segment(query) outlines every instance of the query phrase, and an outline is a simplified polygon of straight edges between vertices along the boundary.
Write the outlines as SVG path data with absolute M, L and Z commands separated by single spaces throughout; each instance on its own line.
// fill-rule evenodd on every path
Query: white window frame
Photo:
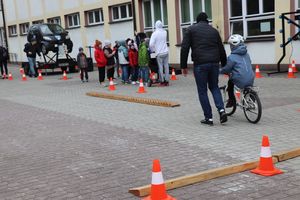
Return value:
M 248 22 L 251 21 L 255 21 L 267 19 L 274 19 L 275 21 L 275 10 L 274 8 L 274 12 L 263 12 L 263 0 L 259 0 L 259 12 L 260 13 L 247 15 L 247 0 L 242 0 L 242 16 L 238 16 L 232 17 L 231 14 L 232 14 L 231 9 L 231 0 L 229 0 L 228 3 L 229 4 L 228 9 L 230 25 L 230 35 L 233 34 L 233 28 L 232 24 L 233 22 L 242 21 L 243 23 L 243 36 L 245 39 L 270 37 L 274 37 L 275 36 L 275 32 L 274 34 L 262 35 L 249 36 L 248 33 Z
M 20 25 L 20 35 L 27 35 L 28 33 L 29 27 L 29 23 L 23 23 L 21 24 Z
M 80 20 L 79 13 L 74 13 L 76 14 L 72 14 L 66 15 L 67 24 L 68 26 L 66 27 L 70 28 L 73 28 L 80 27 Z M 74 20 L 76 16 L 78 24 L 74 24 L 75 20 Z M 69 18 L 70 16 L 72 20 L 72 24 L 70 24 L 70 22 Z
M 53 18 L 48 18 L 47 21 L 48 23 L 53 24 L 57 24 L 61 25 L 61 18 L 59 17 L 55 17 Z
M 123 4 L 115 6 L 112 6 L 111 9 L 112 20 L 113 22 L 126 20 L 133 19 L 133 18 L 134 17 L 130 16 L 129 15 L 129 7 L 133 6 L 131 4 L 131 3 L 127 4 Z M 126 17 L 124 18 L 121 17 L 121 8 L 122 6 L 126 6 Z M 114 8 L 118 8 L 118 10 L 119 18 L 117 19 L 114 18 L 114 14 L 113 12 Z M 133 11 L 131 8 L 131 15 L 132 15 Z
M 44 20 L 35 20 L 37 21 L 33 21 L 32 24 L 40 24 L 44 23 Z
M 181 4 L 181 0 L 179 2 L 180 10 L 179 8 L 180 16 L 180 21 L 181 31 L 181 35 L 183 35 L 183 29 L 184 29 L 197 22 L 192 19 L 194 18 L 193 1 L 194 0 L 189 0 L 189 5 L 190 21 L 188 22 L 184 22 L 183 24 L 182 19 L 182 13 Z M 200 11 L 205 12 L 206 12 L 205 8 L 206 8 L 205 4 L 205 0 L 200 0 L 202 5 L 202 10 Z M 210 24 L 211 23 L 213 22 L 209 19 L 208 18 Z
M 87 22 L 88 25 L 95 25 L 102 24 L 104 23 L 104 19 L 102 18 L 103 14 L 103 10 L 102 9 L 98 9 L 96 10 L 91 10 L 86 12 Z M 96 22 L 96 16 L 95 12 L 99 12 L 99 17 L 100 21 L 98 22 Z M 90 22 L 90 20 L 89 16 L 91 12 L 93 15 L 93 22 Z
M 9 36 L 17 36 L 17 25 L 10 25 L 12 26 L 8 26 L 9 32 Z
M 151 31 L 154 31 L 155 27 L 154 10 L 154 4 L 153 0 L 144 0 L 143 2 L 142 0 L 142 7 L 143 13 L 145 9 L 144 8 L 144 2 L 148 2 L 150 1 L 151 11 L 151 21 L 152 26 L 150 27 L 145 27 L 143 28 L 148 30 L 151 29 Z M 164 18 L 163 2 L 163 0 L 160 0 L 160 4 L 161 12 L 162 20 L 161 18 L 162 23 L 164 26 L 164 28 L 168 27 L 168 25 L 165 25 Z M 144 24 L 146 24 L 145 21 L 145 17 L 144 15 L 143 20 Z

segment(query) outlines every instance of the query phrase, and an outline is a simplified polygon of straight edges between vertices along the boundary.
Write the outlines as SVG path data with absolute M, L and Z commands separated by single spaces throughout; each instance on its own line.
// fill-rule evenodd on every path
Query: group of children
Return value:
M 97 64 L 99 75 L 99 81 L 101 86 L 106 87 L 107 85 L 104 80 L 114 79 L 115 71 L 115 67 L 117 70 L 117 74 L 119 77 L 119 66 L 121 69 L 121 78 L 123 84 L 134 84 L 138 83 L 141 78 L 147 86 L 149 82 L 149 76 L 150 72 L 149 65 L 150 58 L 149 49 L 149 39 L 145 37 L 139 37 L 136 42 L 132 39 L 117 41 L 113 49 L 111 42 L 107 40 L 104 42 L 104 47 L 101 41 L 96 40 L 94 46 L 94 57 Z M 86 56 L 83 52 L 83 48 L 79 47 L 79 52 L 77 56 L 77 60 L 78 66 L 81 71 L 81 78 L 82 82 L 88 81 L 87 63 Z

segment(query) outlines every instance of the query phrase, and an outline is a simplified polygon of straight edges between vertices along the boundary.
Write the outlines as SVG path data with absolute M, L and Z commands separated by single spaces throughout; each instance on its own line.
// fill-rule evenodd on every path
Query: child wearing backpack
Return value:
M 140 68 L 140 72 L 141 78 L 145 84 L 146 85 L 148 86 L 149 80 L 149 63 L 150 59 L 147 42 L 148 41 L 150 40 L 147 37 L 146 39 L 142 39 L 139 47 L 138 56 L 138 63 Z

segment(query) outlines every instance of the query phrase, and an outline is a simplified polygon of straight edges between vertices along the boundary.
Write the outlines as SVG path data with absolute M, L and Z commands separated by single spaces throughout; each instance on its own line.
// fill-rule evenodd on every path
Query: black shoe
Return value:
M 204 124 L 211 125 L 212 127 L 213 123 L 212 119 L 205 119 L 200 121 L 203 125 Z
M 220 117 L 220 123 L 224 123 L 227 122 L 227 115 L 225 111 L 224 110 L 220 112 L 219 111 Z

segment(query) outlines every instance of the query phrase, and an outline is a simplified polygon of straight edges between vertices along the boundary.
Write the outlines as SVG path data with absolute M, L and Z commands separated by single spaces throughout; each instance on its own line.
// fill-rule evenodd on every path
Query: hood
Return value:
M 161 21 L 159 19 L 157 22 L 156 20 L 155 27 L 157 29 L 162 29 L 163 27 L 163 25 Z
M 247 48 L 244 44 L 240 44 L 239 46 L 234 47 L 231 49 L 232 53 L 232 54 L 245 55 L 247 52 Z

